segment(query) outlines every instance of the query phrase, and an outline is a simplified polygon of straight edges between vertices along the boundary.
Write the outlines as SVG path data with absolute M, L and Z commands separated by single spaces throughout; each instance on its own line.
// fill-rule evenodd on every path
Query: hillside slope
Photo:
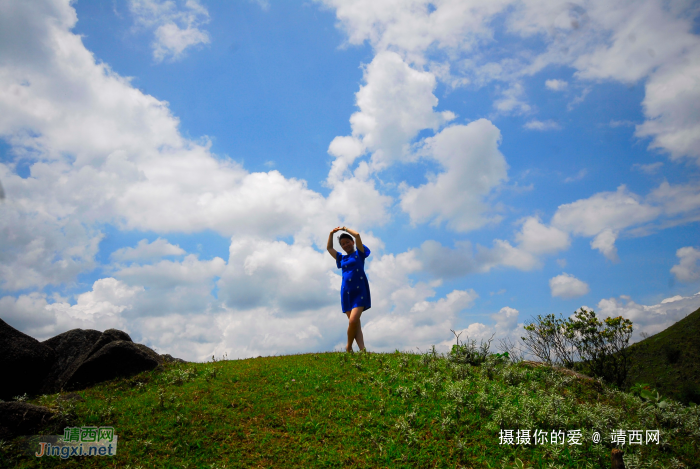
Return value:
M 658 390 L 661 395 L 670 397 L 684 403 L 693 402 L 700 404 L 700 308 L 670 327 L 642 341 L 630 346 L 632 365 L 627 381 L 629 385 L 636 383 L 648 383 Z
M 629 393 L 619 392 L 595 380 L 579 378 L 548 367 L 509 362 L 492 354 L 480 365 L 470 365 L 434 353 L 414 354 L 397 352 L 392 354 L 368 353 L 349 354 L 336 352 L 203 363 L 170 363 L 138 375 L 103 383 L 69 395 L 46 395 L 27 401 L 56 411 L 66 418 L 68 426 L 111 426 L 119 437 L 116 456 L 35 457 L 38 444 L 28 454 L 21 438 L 0 444 L 0 468 L 28 469 L 41 467 L 202 468 L 226 469 L 258 467 L 271 468 L 510 468 L 517 467 L 582 469 L 610 466 L 612 448 L 623 450 L 626 468 L 640 467 L 641 461 L 655 467 L 696 469 L 700 431 L 700 409 L 673 402 L 663 407 L 651 406 Z M 616 429 L 639 429 L 659 433 L 659 443 L 625 444 L 613 442 L 612 431 Z M 540 440 L 518 441 L 520 428 L 534 438 L 540 432 Z M 595 431 L 601 438 L 596 444 Z

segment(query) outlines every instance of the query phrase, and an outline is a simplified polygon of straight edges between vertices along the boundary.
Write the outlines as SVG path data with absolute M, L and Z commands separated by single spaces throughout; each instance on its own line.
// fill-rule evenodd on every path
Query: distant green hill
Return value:
M 658 333 L 630 346 L 632 365 L 628 378 L 628 384 L 646 383 L 654 387 L 661 395 L 670 397 L 686 404 L 690 402 L 700 403 L 700 308 L 670 327 Z

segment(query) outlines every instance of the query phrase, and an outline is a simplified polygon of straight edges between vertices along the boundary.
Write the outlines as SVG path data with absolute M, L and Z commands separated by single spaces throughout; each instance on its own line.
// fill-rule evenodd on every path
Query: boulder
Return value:
M 85 359 L 86 359 L 93 355 L 100 350 L 106 345 L 117 340 L 132 342 L 132 340 L 129 335 L 125 332 L 115 329 L 109 329 L 104 331 L 88 353 Z
M 37 434 L 41 429 L 54 422 L 55 414 L 47 408 L 22 402 L 0 402 L 0 440 L 8 441 L 19 436 Z
M 55 360 L 55 353 L 52 349 L 33 338 L 19 331 L 0 319 L 0 383 L 0 400 L 10 400 L 14 397 L 26 393 L 32 395 L 39 391 Z
M 140 344 L 135 344 L 131 341 L 117 340 L 107 344 L 84 361 L 80 365 L 68 380 L 64 388 L 70 390 L 83 388 L 101 382 L 120 377 L 126 377 L 156 368 L 163 361 L 156 358 L 160 358 L 156 353 L 147 347 Z
M 96 330 L 73 329 L 56 336 L 43 342 L 43 344 L 53 349 L 56 355 L 56 360 L 45 380 L 42 388 L 41 393 L 48 394 L 59 392 L 66 382 L 92 350 L 93 346 L 97 343 L 103 333 Z

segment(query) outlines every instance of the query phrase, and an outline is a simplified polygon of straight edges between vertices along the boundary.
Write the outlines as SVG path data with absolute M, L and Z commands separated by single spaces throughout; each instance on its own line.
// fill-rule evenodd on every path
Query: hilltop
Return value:
M 700 407 L 689 407 L 673 401 L 661 408 L 587 377 L 533 363 L 514 363 L 500 355 L 490 354 L 477 366 L 452 355 L 433 353 L 323 353 L 197 363 L 169 363 L 129 378 L 120 378 L 72 393 L 75 398 L 68 400 L 57 394 L 41 396 L 28 402 L 46 406 L 76 426 L 113 426 L 120 440 L 116 457 L 76 457 L 48 460 L 24 455 L 20 439 L 3 444 L 4 467 L 30 468 L 47 466 L 76 467 L 187 468 L 300 468 L 323 467 L 352 468 L 494 468 L 531 467 L 541 469 L 610 467 L 611 450 L 621 445 L 612 441 L 611 431 L 621 429 L 660 430 L 659 444 L 623 445 L 627 469 L 639 467 L 642 462 L 665 468 L 696 467 L 700 434 Z M 581 445 L 517 443 L 518 429 L 539 430 L 569 440 L 572 430 L 581 430 Z M 503 439 L 502 430 L 512 430 L 513 444 Z M 593 443 L 593 432 L 601 433 L 603 442 Z

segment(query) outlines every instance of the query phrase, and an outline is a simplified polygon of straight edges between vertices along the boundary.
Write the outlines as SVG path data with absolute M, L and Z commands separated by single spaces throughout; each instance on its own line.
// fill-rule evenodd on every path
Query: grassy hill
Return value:
M 610 467 L 611 431 L 618 429 L 660 430 L 660 444 L 623 445 L 628 469 L 640 467 L 698 467 L 700 432 L 700 407 L 687 407 L 674 401 L 667 408 L 648 407 L 637 397 L 611 389 L 595 380 L 578 378 L 545 366 L 533 367 L 491 355 L 480 367 L 457 362 L 434 352 L 425 354 L 397 353 L 386 354 L 337 352 L 200 363 L 176 363 L 126 379 L 117 380 L 78 392 L 83 401 L 63 401 L 56 395 L 42 396 L 29 402 L 56 408 L 74 425 L 113 425 L 119 440 L 116 457 L 35 458 L 22 453 L 20 439 L 2 443 L 2 466 L 21 468 L 47 467 L 184 468 L 474 468 L 515 467 L 520 460 L 528 468 L 587 468 Z M 515 430 L 582 430 L 581 445 L 556 444 L 518 445 L 500 444 L 499 429 Z M 592 443 L 592 432 L 602 433 L 602 443 Z
M 628 378 L 628 384 L 641 383 L 648 384 L 657 389 L 660 394 L 671 397 L 684 403 L 694 402 L 700 405 L 700 308 L 665 330 L 630 346 L 632 366 Z

